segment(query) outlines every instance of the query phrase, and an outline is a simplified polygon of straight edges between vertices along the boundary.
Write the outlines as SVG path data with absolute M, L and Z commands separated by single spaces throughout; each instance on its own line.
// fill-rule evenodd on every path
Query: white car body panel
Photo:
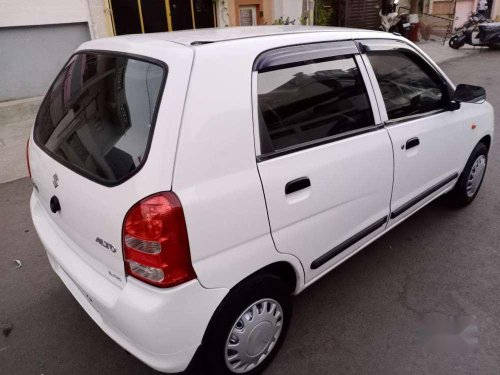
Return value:
M 37 188 L 34 192 L 49 213 L 49 203 L 52 195 L 57 195 L 63 209 L 51 217 L 78 246 L 73 249 L 80 255 L 88 259 L 89 263 L 101 274 L 117 285 L 125 286 L 125 278 L 123 256 L 121 251 L 123 218 L 131 206 L 144 197 L 159 191 L 171 190 L 171 185 L 177 135 L 182 114 L 182 108 L 187 87 L 193 54 L 191 50 L 171 43 L 160 48 L 134 48 L 124 43 L 111 43 L 104 41 L 96 41 L 91 43 L 92 49 L 112 50 L 149 56 L 166 62 L 173 73 L 168 75 L 164 94 L 158 115 L 151 148 L 145 164 L 137 173 L 125 183 L 112 187 L 104 186 L 78 174 L 55 160 L 35 145 L 32 136 L 30 142 L 30 164 L 33 181 Z M 118 251 L 113 251 L 104 247 L 96 241 L 98 237 L 113 246 Z M 58 180 L 58 187 L 54 186 L 53 178 L 56 173 Z M 162 124 L 173 124 L 173 126 L 162 126 Z
M 129 278 L 123 287 L 115 285 L 106 277 L 97 272 L 91 263 L 75 251 L 76 246 L 51 218 L 37 196 L 33 194 L 31 200 L 31 209 L 34 225 L 46 250 L 51 266 L 83 308 L 91 317 L 109 336 L 133 355 L 159 371 L 176 372 L 184 371 L 189 363 L 200 343 L 207 325 L 213 313 L 229 290 L 226 289 L 205 289 L 195 280 L 171 289 L 160 289 L 149 286 L 139 281 Z
M 391 208 L 393 212 L 415 197 L 451 177 L 456 176 L 433 195 L 455 184 L 474 146 L 470 144 L 471 134 L 477 130 L 471 130 L 471 125 L 476 121 L 481 110 L 481 104 L 472 104 L 475 108 L 462 104 L 461 109 L 454 111 L 447 111 L 430 116 L 393 125 L 386 127 L 394 145 L 394 185 L 391 204 Z M 410 149 L 403 148 L 407 141 L 415 137 L 419 138 L 419 145 Z M 402 215 L 410 215 L 418 205 L 406 210 Z M 420 204 L 425 204 L 428 199 L 424 199 Z M 456 152 L 449 152 L 450 148 Z M 398 220 L 399 216 L 391 221 Z
M 486 102 L 481 104 L 471 103 L 461 103 L 460 108 L 454 111 L 446 111 L 397 122 L 393 124 L 389 121 L 381 91 L 377 83 L 377 79 L 367 56 L 363 54 L 362 58 L 373 85 L 373 90 L 379 109 L 382 121 L 387 123 L 386 128 L 393 144 L 394 154 L 394 183 L 391 201 L 391 212 L 395 211 L 413 198 L 456 174 L 457 177 L 395 218 L 391 217 L 388 226 L 388 230 L 453 187 L 467 160 L 473 149 L 480 140 L 487 135 L 492 135 L 491 125 L 493 121 L 491 105 Z M 432 59 L 417 46 L 405 40 L 408 48 L 416 52 L 444 78 L 448 86 L 454 89 L 455 85 Z M 406 142 L 413 138 L 419 138 L 420 145 L 409 150 L 405 148 Z
M 301 151 L 259 163 L 259 170 L 262 180 L 274 239 L 278 251 L 295 255 L 300 259 L 306 270 L 306 281 L 316 276 L 336 258 L 315 270 L 310 268 L 313 261 L 372 224 L 388 216 L 392 184 L 392 145 L 385 129 L 377 131 L 364 134 Z M 306 175 L 311 180 L 311 186 L 305 189 L 285 196 L 284 189 L 286 183 Z M 361 241 L 368 241 L 385 229 L 384 225 Z M 349 254 L 348 250 L 338 255 L 336 261 Z M 354 250 L 361 244 L 357 243 L 350 250 Z
M 490 104 L 462 104 L 462 109 L 406 124 L 381 127 L 375 131 L 260 162 L 256 160 L 260 153 L 258 122 L 256 111 L 256 74 L 252 68 L 257 56 L 268 50 L 285 46 L 326 41 L 387 38 L 394 40 L 405 40 L 394 35 L 360 30 L 310 27 L 270 27 L 266 26 L 134 35 L 91 41 L 81 46 L 79 50 L 116 51 L 160 60 L 168 65 L 168 75 L 147 160 L 138 172 L 122 184 L 110 187 L 93 182 L 58 163 L 38 147 L 31 137 L 29 144 L 29 159 L 35 188 L 31 200 L 31 210 L 34 224 L 54 270 L 92 319 L 121 346 L 155 369 L 167 372 L 184 371 L 194 356 L 212 316 L 228 292 L 242 280 L 269 265 L 280 262 L 290 265 L 296 274 L 295 295 L 429 202 L 453 187 L 453 181 L 394 220 L 372 232 L 317 269 L 311 270 L 312 261 L 381 218 L 450 172 L 460 173 L 473 149 L 482 137 L 493 135 L 493 114 Z M 161 191 L 172 191 L 180 198 L 186 221 L 192 262 L 197 279 L 173 288 L 159 289 L 125 275 L 122 251 L 122 224 L 127 211 L 142 198 Z M 361 72 L 366 83 L 377 126 L 387 120 L 383 99 L 368 60 L 360 55 L 355 60 L 365 62 Z M 284 197 L 285 182 L 304 175 L 311 177 L 312 188 Z M 400 143 L 416 134 L 421 138 L 421 147 L 413 153 L 397 153 Z M 60 198 L 62 209 L 57 214 L 50 213 L 49 200 L 54 193 Z M 95 242 L 96 237 L 102 238 L 118 250 L 114 253 Z M 59 187 L 53 185 L 53 174 L 58 174 Z M 432 161 L 442 156 L 444 161 L 433 165 Z M 397 174 L 393 183 L 394 162 Z
M 187 99 L 176 158 L 173 189 L 181 200 L 186 218 L 193 265 L 200 281 L 206 287 L 232 287 L 247 276 L 271 263 L 285 261 L 294 266 L 298 280 L 297 286 L 303 285 L 303 271 L 299 261 L 292 256 L 277 253 L 270 235 L 265 203 L 256 165 L 250 91 L 234 90 L 234 87 L 246 87 L 250 89 L 252 65 L 256 55 L 266 48 L 266 44 L 257 44 L 251 39 L 213 45 L 209 44 L 197 49 Z M 231 72 L 231 79 L 223 79 L 213 71 Z M 225 272 L 213 272 L 215 266 L 223 262 Z M 241 47 L 241 53 L 234 54 L 235 44 Z M 216 86 L 217 96 L 212 92 Z
M 232 287 L 239 281 L 271 263 L 269 259 L 271 252 L 274 262 L 286 261 L 293 266 L 298 278 L 296 293 L 300 292 L 304 284 L 302 267 L 295 256 L 289 252 L 277 253 L 269 233 L 269 226 L 262 189 L 256 167 L 254 133 L 251 92 L 242 90 L 234 90 L 234 87 L 251 87 L 252 67 L 256 57 L 264 51 L 282 46 L 303 43 L 351 39 L 353 35 L 346 31 L 325 32 L 320 27 L 316 33 L 308 32 L 267 36 L 257 43 L 251 38 L 204 45 L 197 48 L 178 146 L 173 189 L 182 202 L 187 222 L 193 265 L 202 284 L 207 287 Z M 223 275 L 212 271 L 211 265 L 218 263 L 218 258 L 228 265 Z M 230 78 L 223 79 L 213 71 L 230 73 Z M 375 33 L 358 31 L 360 36 L 367 37 Z M 262 246 L 248 245 L 258 238 Z M 239 249 L 246 255 L 236 256 L 229 254 L 239 254 Z M 214 134 L 225 134 L 220 140 Z M 217 87 L 217 95 L 212 94 Z M 245 232 L 241 233 L 241 228 L 246 228 Z M 234 53 L 236 47 L 239 54 Z

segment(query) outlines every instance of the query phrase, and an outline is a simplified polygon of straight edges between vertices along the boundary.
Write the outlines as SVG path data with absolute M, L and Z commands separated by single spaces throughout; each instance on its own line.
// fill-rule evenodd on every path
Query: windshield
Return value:
M 166 74 L 165 69 L 159 64 L 117 54 L 94 52 L 77 53 L 71 58 L 56 79 L 41 105 L 34 128 L 34 140 L 43 149 L 56 159 L 77 172 L 101 183 L 109 185 L 120 183 L 138 170 L 146 158 L 161 94 L 160 93 Z

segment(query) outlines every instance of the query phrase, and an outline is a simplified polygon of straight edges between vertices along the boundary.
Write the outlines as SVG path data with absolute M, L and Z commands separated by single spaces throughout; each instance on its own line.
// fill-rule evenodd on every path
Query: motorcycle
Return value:
M 380 11 L 379 10 L 379 15 L 381 20 L 381 24 L 379 28 L 382 31 L 394 33 L 398 33 L 403 36 L 408 38 L 410 31 L 410 25 L 407 14 L 398 14 L 397 7 L 399 3 L 399 0 L 394 0 L 392 3 L 384 5 Z
M 480 13 L 471 13 L 468 20 L 461 26 L 455 29 L 455 35 L 452 36 L 449 41 L 449 45 L 451 48 L 458 49 L 466 44 L 474 46 L 486 46 L 495 49 L 500 49 L 500 22 L 493 23 Z

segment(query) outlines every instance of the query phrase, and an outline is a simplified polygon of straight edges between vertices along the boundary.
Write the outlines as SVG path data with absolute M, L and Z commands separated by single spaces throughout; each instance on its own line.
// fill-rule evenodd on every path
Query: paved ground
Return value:
M 6 182 L 28 176 L 25 159 L 26 157 L 26 143 L 42 98 L 43 97 L 36 97 L 26 99 L 4 102 L 0 102 L 0 183 Z
M 0 125 L 0 148 L 1 152 L 0 163 L 0 183 L 17 179 L 27 176 L 28 174 L 26 167 L 26 142 L 29 136 L 34 120 L 33 119 L 25 121 L 17 122 Z
M 438 200 L 373 244 L 296 298 L 294 319 L 287 341 L 266 375 L 321 374 L 498 374 L 500 367 L 500 200 L 500 142 L 497 136 L 485 182 L 476 201 L 466 209 L 458 210 L 449 207 L 444 199 Z M 100 331 L 51 271 L 28 214 L 29 183 L 27 179 L 0 184 L 0 374 L 150 374 L 154 372 L 127 353 Z M 476 316 L 479 341 L 474 352 L 462 354 L 426 354 L 418 342 L 417 335 L 419 316 L 428 314 L 441 317 Z M 441 66 L 457 82 L 483 85 L 487 88 L 488 98 L 496 107 L 500 108 L 500 87 L 498 80 L 500 53 L 478 51 L 464 58 L 447 62 Z M 22 267 L 17 269 L 13 259 L 21 259 Z M 495 119 L 500 124 L 500 110 Z
M 422 41 L 417 44 L 420 48 L 426 52 L 436 63 L 440 64 L 448 60 L 452 59 L 463 58 L 470 55 L 476 55 L 480 53 L 489 53 L 489 50 L 485 48 L 477 48 L 472 46 L 466 45 L 458 50 L 453 49 L 448 46 L 448 39 L 445 44 L 442 43 L 443 39 L 435 37 L 434 39 L 426 41 Z

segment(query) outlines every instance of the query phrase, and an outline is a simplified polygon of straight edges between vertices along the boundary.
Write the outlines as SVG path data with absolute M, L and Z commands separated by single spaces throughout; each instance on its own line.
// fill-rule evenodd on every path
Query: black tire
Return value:
M 451 38 L 450 37 L 449 43 L 448 43 L 450 47 L 454 49 L 458 49 L 462 47 L 464 44 L 464 43 L 459 41 L 459 37 L 460 36 L 456 35 Z
M 282 308 L 283 316 L 281 332 L 274 346 L 263 361 L 250 371 L 243 373 L 247 375 L 253 375 L 260 374 L 270 363 L 280 348 L 286 336 L 290 323 L 292 311 L 292 297 L 288 288 L 284 281 L 276 276 L 268 274 L 261 274 L 244 281 L 231 290 L 216 311 L 207 329 L 203 342 L 203 360 L 206 374 L 223 375 L 232 375 L 236 373 L 231 371 L 226 363 L 226 343 L 233 326 L 245 310 L 254 303 L 267 298 L 277 301 Z
M 451 197 L 454 204 L 459 207 L 463 207 L 469 204 L 474 200 L 478 193 L 481 187 L 484 177 L 484 172 L 481 178 L 479 184 L 477 188 L 473 194 L 469 194 L 467 191 L 469 181 L 469 177 L 476 161 L 482 156 L 486 157 L 485 158 L 485 164 L 484 168 L 486 169 L 487 165 L 488 155 L 488 149 L 486 145 L 480 142 L 475 148 L 471 154 L 457 183 L 452 191 Z

